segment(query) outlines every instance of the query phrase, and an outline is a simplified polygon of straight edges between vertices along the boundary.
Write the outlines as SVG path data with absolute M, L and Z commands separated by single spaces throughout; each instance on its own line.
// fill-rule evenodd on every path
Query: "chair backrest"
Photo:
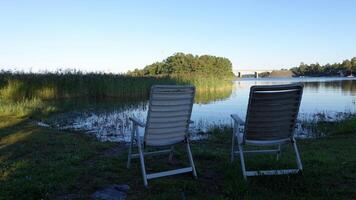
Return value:
M 260 140 L 264 141 L 269 140 L 276 140 L 285 139 L 293 137 L 296 122 L 301 100 L 303 89 L 303 84 L 289 84 L 285 85 L 257 86 L 252 86 L 250 90 L 249 102 L 246 119 L 245 132 L 245 140 Z
M 191 115 L 195 92 L 195 87 L 189 85 L 185 86 L 171 85 L 156 85 L 151 87 L 149 106 L 145 131 L 144 141 L 146 145 L 153 146 L 163 146 L 170 145 L 181 142 L 185 139 L 189 127 L 189 123 Z

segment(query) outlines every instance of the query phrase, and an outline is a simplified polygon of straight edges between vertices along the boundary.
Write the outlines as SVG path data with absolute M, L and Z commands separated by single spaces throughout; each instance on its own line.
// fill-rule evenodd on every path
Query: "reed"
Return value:
M 195 85 L 197 89 L 196 102 L 201 103 L 206 103 L 226 98 L 231 94 L 233 85 L 231 81 L 216 77 L 210 76 L 189 75 L 171 76 L 134 76 L 122 74 L 94 73 L 83 73 L 79 71 L 65 71 L 41 73 L 0 72 L 0 115 L 9 114 L 22 115 L 30 115 L 36 112 L 46 113 L 57 110 L 61 110 L 56 103 L 55 109 L 51 105 L 50 101 L 61 101 L 75 99 L 93 99 L 98 101 L 114 99 L 121 101 L 143 101 L 148 99 L 150 87 L 155 84 L 191 84 Z
M 19 100 L 26 99 L 39 98 L 45 100 L 68 98 L 88 97 L 93 98 L 108 98 L 112 97 L 121 98 L 142 97 L 147 96 L 147 92 L 150 86 L 154 84 L 164 84 L 175 83 L 171 80 L 164 77 L 135 77 L 122 75 L 98 73 L 93 73 L 85 74 L 78 72 L 69 72 L 65 73 L 57 73 L 35 74 L 31 73 L 3 74 L 0 75 L 0 92 L 1 98 L 17 101 Z
M 12 101 L 0 100 L 0 116 L 15 116 L 20 117 L 31 116 L 35 114 L 46 115 L 56 111 L 56 107 L 52 106 L 49 104 L 37 98 L 32 98 L 34 99 L 26 99 L 19 101 Z

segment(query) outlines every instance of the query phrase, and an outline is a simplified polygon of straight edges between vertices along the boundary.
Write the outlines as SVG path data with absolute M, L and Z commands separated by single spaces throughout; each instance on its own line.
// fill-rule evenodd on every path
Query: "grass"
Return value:
M 31 73 L 17 73 L 0 71 L 0 111 L 1 115 L 6 115 L 29 116 L 36 114 L 47 114 L 68 109 L 67 104 L 62 105 L 60 102 L 77 99 L 84 102 L 91 101 L 103 102 L 104 101 L 117 101 L 121 102 L 134 101 L 144 101 L 148 99 L 150 87 L 155 84 L 192 84 L 196 86 L 196 102 L 201 103 L 207 103 L 230 97 L 233 90 L 233 83 L 220 77 L 185 76 L 185 77 L 174 76 L 138 77 L 120 74 L 90 73 L 86 74 L 76 71 L 59 71 L 55 73 L 45 73 L 41 74 Z
M 324 132 L 328 134 L 329 135 L 348 134 L 352 134 L 356 133 L 356 125 L 355 127 L 356 121 L 356 117 L 354 116 L 350 116 L 342 121 L 342 123 L 336 122 L 321 122 L 317 124 L 317 129 L 318 129 L 322 132 Z
M 188 76 L 183 77 L 177 76 L 145 76 L 139 77 L 121 74 L 93 73 L 82 74 L 82 72 L 72 71 L 39 74 L 33 73 L 22 73 L 0 72 L 0 95 L 2 99 L 17 101 L 24 99 L 30 99 L 37 98 L 43 100 L 48 100 L 70 98 L 86 98 L 103 99 L 110 98 L 133 99 L 147 98 L 148 96 L 150 87 L 155 84 L 192 84 L 196 86 L 198 91 L 207 91 L 211 88 L 215 89 L 221 86 L 226 86 L 226 81 L 222 77 Z
M 260 177 L 250 178 L 246 183 L 242 177 L 238 157 L 234 163 L 229 163 L 229 157 L 231 129 L 213 130 L 209 139 L 198 142 L 193 142 L 192 149 L 198 172 L 199 180 L 195 180 L 188 174 L 158 179 L 149 181 L 150 189 L 144 189 L 138 160 L 134 160 L 131 169 L 127 170 L 125 166 L 127 151 L 126 146 L 120 143 L 101 143 L 94 138 L 84 134 L 58 131 L 39 127 L 33 124 L 30 119 L 11 116 L 1 116 L 0 121 L 0 199 L 88 199 L 93 192 L 102 187 L 112 184 L 128 184 L 130 188 L 127 199 L 268 199 L 356 199 L 356 147 L 356 134 L 339 129 L 333 136 L 310 140 L 298 140 L 299 147 L 304 165 L 304 171 L 302 175 Z M 294 157 L 289 147 L 284 147 L 281 161 L 277 162 L 274 156 L 249 156 L 247 160 L 247 167 L 251 169 L 295 167 Z M 183 146 L 178 146 L 174 164 L 170 164 L 165 156 L 146 160 L 149 171 L 174 168 L 188 164 Z M 356 127 L 355 121 L 332 124 L 337 127 Z
M 176 83 L 175 80 L 165 77 L 135 77 L 118 74 L 92 73 L 85 74 L 75 71 L 65 71 L 67 72 L 47 73 L 40 74 L 32 73 L 16 73 L 6 72 L 0 73 L 0 89 L 1 98 L 16 101 L 24 99 L 29 99 L 38 98 L 42 100 L 47 100 L 84 97 L 89 98 L 102 99 L 115 97 L 125 99 L 146 97 L 148 94 L 150 86 L 154 84 L 172 84 Z
M 36 114 L 39 114 L 43 116 L 47 115 L 56 111 L 58 109 L 57 108 L 49 104 L 49 103 L 37 98 L 32 98 L 34 99 L 25 99 L 21 101 L 15 101 L 1 100 L 0 98 L 0 116 L 13 115 L 15 115 L 19 117 L 32 116 Z

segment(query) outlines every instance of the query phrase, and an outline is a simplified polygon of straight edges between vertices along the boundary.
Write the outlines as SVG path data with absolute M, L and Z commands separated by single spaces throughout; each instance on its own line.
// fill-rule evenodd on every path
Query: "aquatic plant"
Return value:
M 66 100 L 80 99 L 82 101 L 92 100 L 101 101 L 114 100 L 123 102 L 126 101 L 144 101 L 148 99 L 150 87 L 155 84 L 191 84 L 195 85 L 197 89 L 196 102 L 205 103 L 226 98 L 231 94 L 233 85 L 232 81 L 210 76 L 163 76 L 134 76 L 121 74 L 95 73 L 83 73 L 79 71 L 71 71 L 61 70 L 56 72 L 36 73 L 10 72 L 0 72 L 0 106 L 2 111 L 0 115 L 8 113 L 19 115 L 27 115 L 40 110 L 47 113 L 47 110 L 61 110 L 64 106 L 53 101 L 62 102 Z M 52 108 L 47 107 L 51 104 Z M 53 104 L 56 104 L 54 109 Z

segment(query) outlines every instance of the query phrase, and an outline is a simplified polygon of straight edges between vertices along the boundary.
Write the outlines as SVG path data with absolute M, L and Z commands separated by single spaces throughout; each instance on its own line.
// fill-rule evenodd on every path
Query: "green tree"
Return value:
M 337 63 L 331 64 L 328 63 L 322 66 L 318 63 L 314 64 L 310 64 L 310 65 L 302 63 L 297 67 L 294 67 L 290 69 L 296 76 L 336 76 L 340 74 L 340 73 L 346 75 L 351 73 L 356 73 L 356 57 L 355 57 L 350 60 L 345 60 L 341 63 Z
M 189 54 L 177 53 L 171 56 L 170 56 L 161 62 L 158 62 L 148 65 L 142 70 L 144 75 L 148 75 L 152 76 L 157 75 L 176 75 L 180 76 L 185 75 L 201 75 L 206 76 L 229 77 L 233 77 L 232 67 L 232 63 L 226 58 L 213 56 L 209 55 L 204 55 L 200 56 Z M 134 72 L 137 74 L 139 73 L 136 71 Z

